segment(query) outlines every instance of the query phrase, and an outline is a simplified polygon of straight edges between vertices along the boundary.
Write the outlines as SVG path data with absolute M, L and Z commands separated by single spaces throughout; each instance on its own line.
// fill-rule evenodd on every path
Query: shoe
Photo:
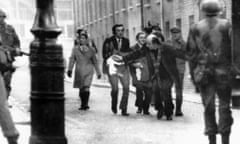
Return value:
M 157 119 L 161 119 L 163 115 L 163 111 L 161 110 L 159 110 L 157 114 Z
M 197 87 L 195 87 L 195 93 L 200 93 L 200 89 Z
M 143 114 L 146 115 L 150 115 L 150 112 L 148 111 L 144 111 Z
M 139 107 L 136 113 L 141 114 L 142 113 L 142 109 L 140 108 Z
M 167 120 L 169 121 L 173 120 L 172 116 L 167 116 Z
M 87 110 L 91 107 L 88 106 L 82 106 L 77 110 Z
M 122 110 L 122 114 L 121 112 L 122 116 L 129 116 L 129 112 L 128 114 L 126 110 Z
M 85 106 L 84 109 L 85 110 L 87 110 L 91 108 L 89 106 Z
M 176 111 L 175 113 L 175 117 L 176 115 L 178 117 L 179 115 L 179 117 L 184 115 L 183 114 L 181 111 Z
M 117 108 L 116 107 L 112 107 L 112 112 L 115 114 L 117 114 Z

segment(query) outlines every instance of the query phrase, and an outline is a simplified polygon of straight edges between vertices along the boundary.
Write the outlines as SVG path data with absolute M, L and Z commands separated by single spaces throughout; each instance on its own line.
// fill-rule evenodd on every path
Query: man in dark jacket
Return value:
M 231 49 L 231 25 L 228 20 L 219 18 L 218 15 L 221 10 L 220 2 L 217 0 L 203 0 L 201 4 L 201 10 L 205 16 L 205 18 L 196 24 L 190 29 L 189 36 L 187 44 L 187 52 L 191 55 L 193 64 L 194 62 L 196 67 L 193 67 L 194 75 L 194 79 L 196 83 L 198 83 L 204 107 L 205 133 L 208 136 L 210 144 L 216 144 L 216 134 L 220 132 L 222 139 L 222 144 L 229 144 L 229 138 L 233 121 L 230 108 L 231 90 L 230 84 L 231 80 L 231 60 L 232 56 Z M 215 102 L 215 97 L 217 93 L 219 100 L 219 105 L 218 109 L 219 113 L 219 122 L 217 125 L 215 113 L 216 109 Z
M 159 86 L 160 94 L 156 96 L 156 100 L 155 107 L 158 112 L 157 117 L 159 119 L 163 116 L 163 111 L 167 118 L 167 120 L 172 120 L 173 110 L 174 106 L 172 102 L 171 89 L 173 82 L 176 84 L 176 88 L 180 86 L 180 81 L 178 71 L 176 65 L 176 57 L 186 58 L 185 57 L 185 55 L 181 51 L 175 50 L 169 45 L 162 43 L 158 37 L 153 34 L 150 34 L 147 38 L 147 46 L 140 50 L 131 53 L 125 56 L 116 56 L 114 60 L 119 61 L 123 60 L 126 63 L 131 63 L 131 61 L 141 57 L 146 56 L 149 60 L 149 71 L 150 69 L 152 75 L 152 79 L 156 79 L 158 82 Z
M 108 38 L 104 41 L 102 54 L 103 58 L 103 73 L 107 74 L 112 88 L 111 93 L 112 100 L 112 104 L 111 108 L 113 113 L 115 114 L 117 113 L 118 93 L 118 83 L 119 79 L 122 85 L 123 91 L 122 100 L 121 98 L 120 108 L 123 116 L 128 116 L 127 109 L 128 100 L 129 92 L 129 86 L 130 82 L 129 77 L 129 70 L 127 65 L 118 66 L 118 72 L 122 74 L 120 75 L 116 75 L 118 74 L 111 75 L 109 72 L 109 68 L 107 64 L 107 62 L 108 58 L 112 56 L 114 54 L 118 54 L 123 55 L 131 51 L 129 44 L 129 40 L 123 36 L 124 32 L 124 26 L 121 24 L 117 24 L 112 27 L 113 36 L 109 38 Z
M 139 59 L 138 59 L 131 64 L 130 63 L 130 68 L 132 79 L 132 83 L 136 88 L 136 99 L 135 106 L 138 107 L 137 113 L 142 113 L 143 111 L 143 114 L 148 115 L 150 114 L 149 109 L 149 107 L 151 99 L 151 76 L 149 70 L 147 57 L 143 57 Z M 142 49 L 145 45 L 146 38 L 146 34 L 143 32 L 139 32 L 136 36 L 137 43 L 135 45 L 130 48 L 134 51 L 136 51 Z

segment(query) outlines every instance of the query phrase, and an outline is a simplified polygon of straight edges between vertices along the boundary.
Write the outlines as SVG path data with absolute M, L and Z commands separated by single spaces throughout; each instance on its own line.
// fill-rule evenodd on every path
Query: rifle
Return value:
M 7 51 L 9 51 L 12 56 L 12 57 L 17 56 L 24 56 L 22 55 L 26 56 L 30 56 L 30 54 L 22 51 L 20 51 L 19 55 L 13 55 L 15 54 L 12 55 L 13 52 L 14 54 L 16 50 L 14 48 L 4 45 L 4 46 L 0 44 L 0 48 L 1 47 Z

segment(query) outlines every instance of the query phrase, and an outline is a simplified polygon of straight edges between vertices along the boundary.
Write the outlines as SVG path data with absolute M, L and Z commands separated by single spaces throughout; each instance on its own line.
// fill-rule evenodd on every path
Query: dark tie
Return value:
M 120 50 L 122 46 L 122 44 L 121 39 L 118 39 L 118 50 Z

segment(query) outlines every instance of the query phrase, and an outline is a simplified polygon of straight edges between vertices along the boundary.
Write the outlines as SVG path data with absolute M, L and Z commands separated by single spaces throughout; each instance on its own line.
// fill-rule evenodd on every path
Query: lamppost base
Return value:
M 63 137 L 55 137 L 51 136 L 47 137 L 35 136 L 30 136 L 30 140 L 29 144 L 67 144 L 67 139 Z
M 232 98 L 232 108 L 236 109 L 240 109 L 240 95 L 236 96 L 233 95 Z

